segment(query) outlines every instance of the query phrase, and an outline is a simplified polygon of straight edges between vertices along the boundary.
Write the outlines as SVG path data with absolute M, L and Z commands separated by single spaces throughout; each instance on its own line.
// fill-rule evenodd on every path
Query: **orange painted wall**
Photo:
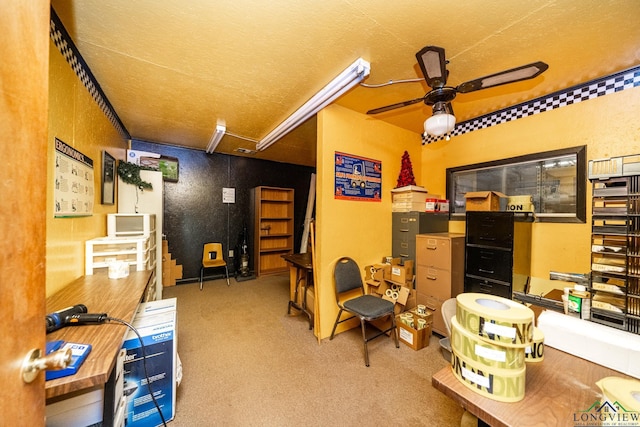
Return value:
M 106 213 L 117 213 L 117 205 L 101 205 L 101 198 L 102 150 L 106 150 L 117 159 L 124 159 L 127 141 L 122 139 L 52 42 L 50 42 L 49 87 L 49 120 L 47 158 L 49 159 L 47 173 L 46 238 L 46 286 L 47 297 L 84 274 L 85 240 L 106 235 Z M 92 216 L 75 218 L 54 218 L 54 142 L 56 137 L 92 159 L 94 163 L 94 207 Z
M 342 256 L 349 256 L 355 259 L 361 267 L 380 261 L 383 256 L 391 255 L 392 245 L 391 236 L 392 232 L 391 191 L 396 185 L 401 166 L 402 155 L 407 149 L 412 160 L 414 175 L 419 186 L 422 173 L 420 164 L 421 144 L 418 135 L 333 104 L 318 114 L 318 126 L 316 211 L 317 235 L 316 241 L 320 324 L 320 333 L 323 338 L 329 336 L 338 311 L 335 300 L 332 275 L 336 260 Z M 382 202 L 373 202 L 338 200 L 334 198 L 335 151 L 337 151 L 382 161 Z
M 587 160 L 640 153 L 640 88 L 634 88 L 496 126 L 426 145 L 422 150 L 422 180 L 430 191 L 446 194 L 446 168 L 575 146 L 587 145 Z M 534 223 L 532 242 L 532 276 L 548 279 L 549 271 L 590 272 L 591 188 L 590 183 L 587 187 L 587 223 L 580 224 Z M 464 221 L 450 221 L 450 231 L 464 232 Z

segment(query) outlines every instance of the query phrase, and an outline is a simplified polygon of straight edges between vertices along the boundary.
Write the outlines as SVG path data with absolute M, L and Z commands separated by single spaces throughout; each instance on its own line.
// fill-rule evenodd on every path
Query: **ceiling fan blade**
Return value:
M 498 73 L 483 77 L 460 84 L 456 89 L 458 93 L 465 93 L 497 86 L 505 84 L 534 78 L 536 77 L 548 69 L 548 65 L 543 62 L 535 62 L 530 64 L 507 70 Z
M 403 107 L 415 104 L 424 101 L 424 97 L 418 98 L 411 100 L 405 101 L 398 103 L 389 105 L 382 107 L 370 110 L 365 114 L 376 114 L 384 112 Z
M 445 53 L 444 48 L 433 46 L 427 46 L 416 53 L 416 58 L 428 85 L 433 88 L 443 87 L 446 83 L 447 75 Z

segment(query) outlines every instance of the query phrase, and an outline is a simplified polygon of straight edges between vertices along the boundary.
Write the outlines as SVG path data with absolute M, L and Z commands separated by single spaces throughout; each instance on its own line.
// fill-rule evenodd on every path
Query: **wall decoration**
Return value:
M 140 170 L 158 170 L 153 168 L 142 166 L 132 163 L 121 161 L 118 164 L 117 173 L 124 183 L 135 185 L 137 187 L 141 190 L 147 189 L 152 191 L 152 184 L 148 182 L 142 180 L 140 176 Z
M 115 178 L 116 174 L 116 163 L 115 158 L 105 151 L 102 152 L 102 179 L 101 183 L 102 189 L 102 199 L 101 203 L 107 205 L 113 205 L 115 202 L 115 190 L 116 182 Z
M 139 160 L 141 166 L 145 166 L 151 169 L 162 171 L 163 181 L 178 182 L 179 168 L 179 161 L 176 157 L 160 156 L 156 157 L 146 156 L 142 156 Z
M 381 176 L 382 172 L 381 161 L 343 153 L 335 152 L 335 198 L 349 200 L 374 201 L 381 202 Z
M 55 142 L 54 195 L 54 217 L 63 217 L 89 216 L 93 214 L 94 194 L 94 183 L 93 160 L 56 138 Z

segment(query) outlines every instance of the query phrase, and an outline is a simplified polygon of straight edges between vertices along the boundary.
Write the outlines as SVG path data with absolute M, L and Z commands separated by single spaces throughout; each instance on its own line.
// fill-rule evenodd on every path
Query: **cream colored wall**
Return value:
M 124 159 L 127 141 L 122 139 L 52 42 L 50 42 L 49 97 L 49 123 L 47 156 L 48 160 L 47 173 L 46 239 L 46 292 L 48 296 L 84 274 L 84 242 L 89 239 L 106 235 L 106 214 L 117 212 L 117 205 L 101 205 L 101 162 L 102 150 L 106 150 L 117 159 Z M 56 137 L 92 159 L 94 163 L 94 184 L 95 194 L 93 215 L 88 217 L 70 218 L 54 218 L 54 142 Z
M 329 336 L 338 311 L 335 301 L 332 275 L 335 262 L 340 256 L 349 256 L 355 259 L 361 267 L 380 261 L 383 256 L 391 255 L 391 191 L 396 185 L 401 166 L 401 159 L 405 149 L 409 152 L 417 184 L 422 185 L 419 177 L 423 174 L 420 163 L 421 147 L 419 135 L 384 123 L 336 105 L 332 105 L 318 114 L 318 127 L 316 211 L 317 286 L 319 295 L 320 333 L 322 339 Z M 334 156 L 337 151 L 382 161 L 382 202 L 373 202 L 338 200 L 334 198 L 334 179 L 335 163 Z
M 575 146 L 587 145 L 587 160 L 640 153 L 640 126 L 637 121 L 640 116 L 640 88 L 635 88 L 580 103 L 455 137 L 448 141 L 438 141 L 422 148 L 422 182 L 431 191 L 445 195 L 446 185 L 446 168 L 500 159 L 527 154 Z M 534 223 L 532 242 L 532 276 L 548 279 L 549 271 L 590 272 L 591 185 L 587 184 L 587 222 L 582 224 Z M 464 221 L 450 221 L 450 231 L 464 232 Z

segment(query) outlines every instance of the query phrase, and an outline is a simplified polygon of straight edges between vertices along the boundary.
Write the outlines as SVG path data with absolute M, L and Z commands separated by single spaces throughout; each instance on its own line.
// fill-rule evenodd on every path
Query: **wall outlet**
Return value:
M 234 257 L 234 250 L 229 250 L 229 257 L 232 258 Z

